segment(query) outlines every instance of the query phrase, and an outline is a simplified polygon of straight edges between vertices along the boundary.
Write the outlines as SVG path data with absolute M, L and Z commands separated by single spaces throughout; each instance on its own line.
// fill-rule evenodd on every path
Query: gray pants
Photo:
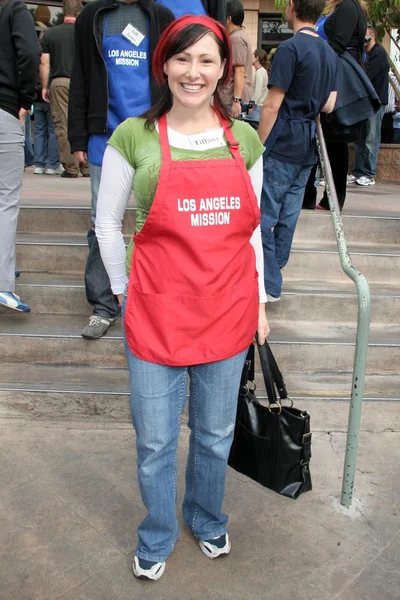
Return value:
M 17 225 L 24 167 L 24 129 L 19 120 L 0 108 L 0 291 L 7 292 L 15 292 L 15 246 Z

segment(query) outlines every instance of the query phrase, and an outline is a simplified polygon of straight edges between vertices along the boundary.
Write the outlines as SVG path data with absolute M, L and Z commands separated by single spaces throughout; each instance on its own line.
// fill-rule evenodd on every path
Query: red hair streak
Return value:
M 186 15 L 172 22 L 164 31 L 158 43 L 153 56 L 152 66 L 154 78 L 160 86 L 166 85 L 166 81 L 163 68 L 166 61 L 165 57 L 172 41 L 176 40 L 184 29 L 191 25 L 203 25 L 216 35 L 221 42 L 226 43 L 231 48 L 230 38 L 224 26 L 217 21 L 207 16 L 200 16 Z M 229 67 L 227 81 L 232 73 L 232 58 L 230 51 L 229 56 Z

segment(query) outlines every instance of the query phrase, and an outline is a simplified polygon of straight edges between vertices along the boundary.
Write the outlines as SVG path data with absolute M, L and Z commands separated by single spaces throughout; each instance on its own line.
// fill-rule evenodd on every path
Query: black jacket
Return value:
M 324 28 L 329 44 L 338 55 L 346 51 L 353 50 L 351 53 L 356 60 L 358 60 L 356 54 L 359 54 L 360 60 L 364 49 L 364 43 L 367 21 L 365 14 L 357 0 L 344 0 L 326 20 Z
M 382 104 L 387 106 L 388 102 L 389 76 L 389 65 L 386 52 L 383 47 L 376 43 L 375 43 L 371 50 L 367 53 L 366 72 Z
M 93 134 L 107 133 L 108 92 L 107 87 L 107 73 L 101 50 L 101 16 L 103 12 L 117 9 L 119 5 L 117 0 L 95 0 L 87 4 L 78 16 L 75 25 L 75 51 L 70 83 L 68 119 L 68 136 L 72 152 L 79 151 L 87 151 L 89 136 Z M 149 17 L 150 27 L 150 61 L 162 32 L 174 19 L 173 12 L 151 0 L 137 0 Z M 151 79 L 151 94 L 153 103 L 159 99 L 160 90 L 153 77 Z
M 10 0 L 4 5 L 0 5 L 0 108 L 18 118 L 18 113 L 21 107 L 29 111 L 36 94 L 37 77 L 40 61 L 41 49 L 38 41 L 34 23 L 32 18 L 22 1 L 18 0 Z
M 204 4 L 205 9 L 210 16 L 219 21 L 224 25 L 226 24 L 226 3 L 221 0 L 202 0 L 203 6 Z

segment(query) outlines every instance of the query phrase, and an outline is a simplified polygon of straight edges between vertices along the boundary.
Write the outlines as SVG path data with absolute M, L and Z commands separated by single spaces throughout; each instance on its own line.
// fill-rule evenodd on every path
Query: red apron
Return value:
M 257 329 L 259 298 L 255 255 L 250 239 L 259 222 L 260 214 L 256 197 L 237 142 L 227 122 L 223 123 L 227 140 L 234 159 L 220 159 L 185 161 L 172 161 L 167 130 L 167 120 L 165 114 L 159 122 L 162 163 L 158 186 L 150 212 L 141 231 L 133 237 L 134 243 L 124 324 L 127 341 L 132 352 L 142 360 L 172 366 L 189 366 L 227 359 L 246 349 L 250 344 Z

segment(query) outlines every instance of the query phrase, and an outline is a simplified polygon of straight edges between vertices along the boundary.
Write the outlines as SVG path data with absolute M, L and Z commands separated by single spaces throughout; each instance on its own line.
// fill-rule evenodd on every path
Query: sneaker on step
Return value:
M 349 175 L 347 175 L 347 184 L 351 184 L 355 183 L 357 179 L 355 175 L 351 174 Z
M 370 186 L 375 185 L 375 180 L 372 178 L 364 176 L 361 177 L 356 179 L 356 184 L 362 186 Z
M 140 579 L 155 581 L 159 580 L 163 574 L 165 570 L 166 564 L 165 562 L 155 562 L 142 559 L 135 556 L 132 566 L 133 572 L 136 577 Z
M 33 170 L 33 174 L 44 174 L 45 172 L 45 171 L 44 167 L 35 167 L 34 172 Z
M 214 538 L 207 540 L 200 540 L 199 545 L 204 554 L 211 559 L 230 554 L 231 546 L 228 533 L 224 535 Z
M 89 324 L 85 327 L 82 333 L 82 337 L 86 339 L 98 339 L 102 337 L 106 332 L 112 323 L 120 317 L 107 317 L 99 315 L 92 315 L 89 320 Z
M 30 313 L 31 309 L 29 305 L 22 302 L 19 297 L 15 293 L 11 292 L 0 292 L 0 305 L 20 312 Z

